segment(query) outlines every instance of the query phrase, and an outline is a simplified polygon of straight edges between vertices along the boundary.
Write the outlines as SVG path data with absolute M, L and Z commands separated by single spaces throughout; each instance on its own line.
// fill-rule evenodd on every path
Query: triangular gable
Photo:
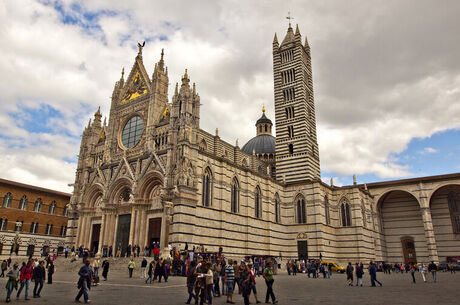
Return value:
M 123 104 L 128 102 L 138 97 L 147 95 L 151 91 L 151 87 L 150 80 L 143 64 L 140 59 L 136 58 L 136 60 L 126 82 L 121 95 L 121 103 Z

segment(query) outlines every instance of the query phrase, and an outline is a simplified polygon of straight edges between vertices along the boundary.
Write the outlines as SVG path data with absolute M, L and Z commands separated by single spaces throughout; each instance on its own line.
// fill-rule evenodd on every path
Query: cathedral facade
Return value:
M 169 245 L 179 247 L 199 245 L 212 252 L 222 247 L 225 255 L 232 257 L 248 255 L 272 255 L 284 258 L 327 258 L 341 262 L 350 261 L 426 262 L 430 260 L 440 261 L 460 256 L 460 174 L 439 176 L 339 187 L 321 182 L 319 152 L 316 133 L 315 107 L 310 46 L 307 40 L 302 41 L 300 31 L 290 26 L 280 44 L 275 33 L 273 44 L 274 92 L 276 138 L 272 135 L 274 127 L 264 110 L 256 124 L 256 136 L 240 148 L 237 141 L 234 146 L 220 138 L 218 132 L 210 133 L 200 128 L 200 97 L 186 70 L 172 97 L 168 99 L 168 73 L 163 52 L 150 78 L 144 66 L 141 46 L 126 81 L 123 73 L 113 90 L 109 120 L 102 122 L 102 115 L 98 109 L 83 133 L 71 205 L 79 219 L 73 243 L 99 253 L 120 247 L 123 253 L 128 245 L 150 246 L 157 241 L 163 248 Z

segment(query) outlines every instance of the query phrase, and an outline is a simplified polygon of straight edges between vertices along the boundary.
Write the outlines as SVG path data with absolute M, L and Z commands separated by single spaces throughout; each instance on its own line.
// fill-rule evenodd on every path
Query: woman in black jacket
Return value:
M 107 277 L 109 269 L 109 263 L 107 259 L 105 259 L 102 264 L 102 268 L 103 270 L 102 275 L 104 279 L 104 281 L 107 281 Z
M 55 267 L 53 261 L 51 260 L 48 266 L 48 284 L 52 284 L 52 277 L 54 273 L 55 269 Z

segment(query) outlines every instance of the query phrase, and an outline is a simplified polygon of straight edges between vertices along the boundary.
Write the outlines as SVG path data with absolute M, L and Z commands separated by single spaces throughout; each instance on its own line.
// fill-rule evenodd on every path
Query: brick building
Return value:
M 20 183 L 3 179 L 0 179 L 0 198 L 1 202 L 0 209 L 0 255 L 8 255 L 12 252 L 17 252 L 18 255 L 38 255 L 42 248 L 45 252 L 55 250 L 62 251 L 66 244 L 66 240 L 68 217 L 68 213 L 67 206 L 69 202 L 71 194 Z

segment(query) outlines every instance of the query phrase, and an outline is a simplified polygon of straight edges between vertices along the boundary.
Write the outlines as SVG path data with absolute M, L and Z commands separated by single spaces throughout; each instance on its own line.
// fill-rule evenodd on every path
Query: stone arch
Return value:
M 457 236 L 460 234 L 460 185 L 456 183 L 443 183 L 434 190 L 429 198 L 429 205 L 431 214 L 431 218 L 437 247 L 438 256 L 440 261 L 446 261 L 448 256 L 458 256 L 458 249 L 460 249 L 460 241 Z
M 154 171 L 146 174 L 139 182 L 138 193 L 138 197 L 140 198 L 147 199 L 151 199 L 155 189 L 159 186 L 162 187 L 163 185 L 163 176 L 158 171 Z
M 409 191 L 398 189 L 389 190 L 382 194 L 377 201 L 378 216 L 378 220 L 380 224 L 380 230 L 383 237 L 382 244 L 382 252 L 386 257 L 383 259 L 391 263 L 404 262 L 405 254 L 401 240 L 405 236 L 411 236 L 414 240 L 414 248 L 418 262 L 428 262 L 429 258 L 427 243 L 422 215 L 418 198 Z
M 118 203 L 120 202 L 120 198 L 129 188 L 129 193 L 132 194 L 132 187 L 133 185 L 131 180 L 127 178 L 123 177 L 118 179 L 110 186 L 108 194 L 109 202 L 109 203 L 114 204 Z M 127 199 L 126 197 L 125 200 Z
M 98 199 L 102 197 L 104 193 L 103 190 L 103 186 L 100 184 L 96 184 L 92 185 L 86 193 L 86 194 L 83 201 L 86 206 L 89 207 L 95 207 L 95 205 L 98 200 Z
M 403 188 L 399 188 L 395 187 L 397 188 L 392 188 L 386 189 L 381 193 L 374 198 L 374 201 L 376 206 L 376 210 L 379 210 L 379 203 L 380 203 L 382 198 L 383 198 L 387 195 L 392 192 L 397 191 L 405 192 L 411 195 L 418 200 L 416 201 L 419 202 L 418 199 L 418 194 L 414 193 L 414 192 L 408 189 Z

